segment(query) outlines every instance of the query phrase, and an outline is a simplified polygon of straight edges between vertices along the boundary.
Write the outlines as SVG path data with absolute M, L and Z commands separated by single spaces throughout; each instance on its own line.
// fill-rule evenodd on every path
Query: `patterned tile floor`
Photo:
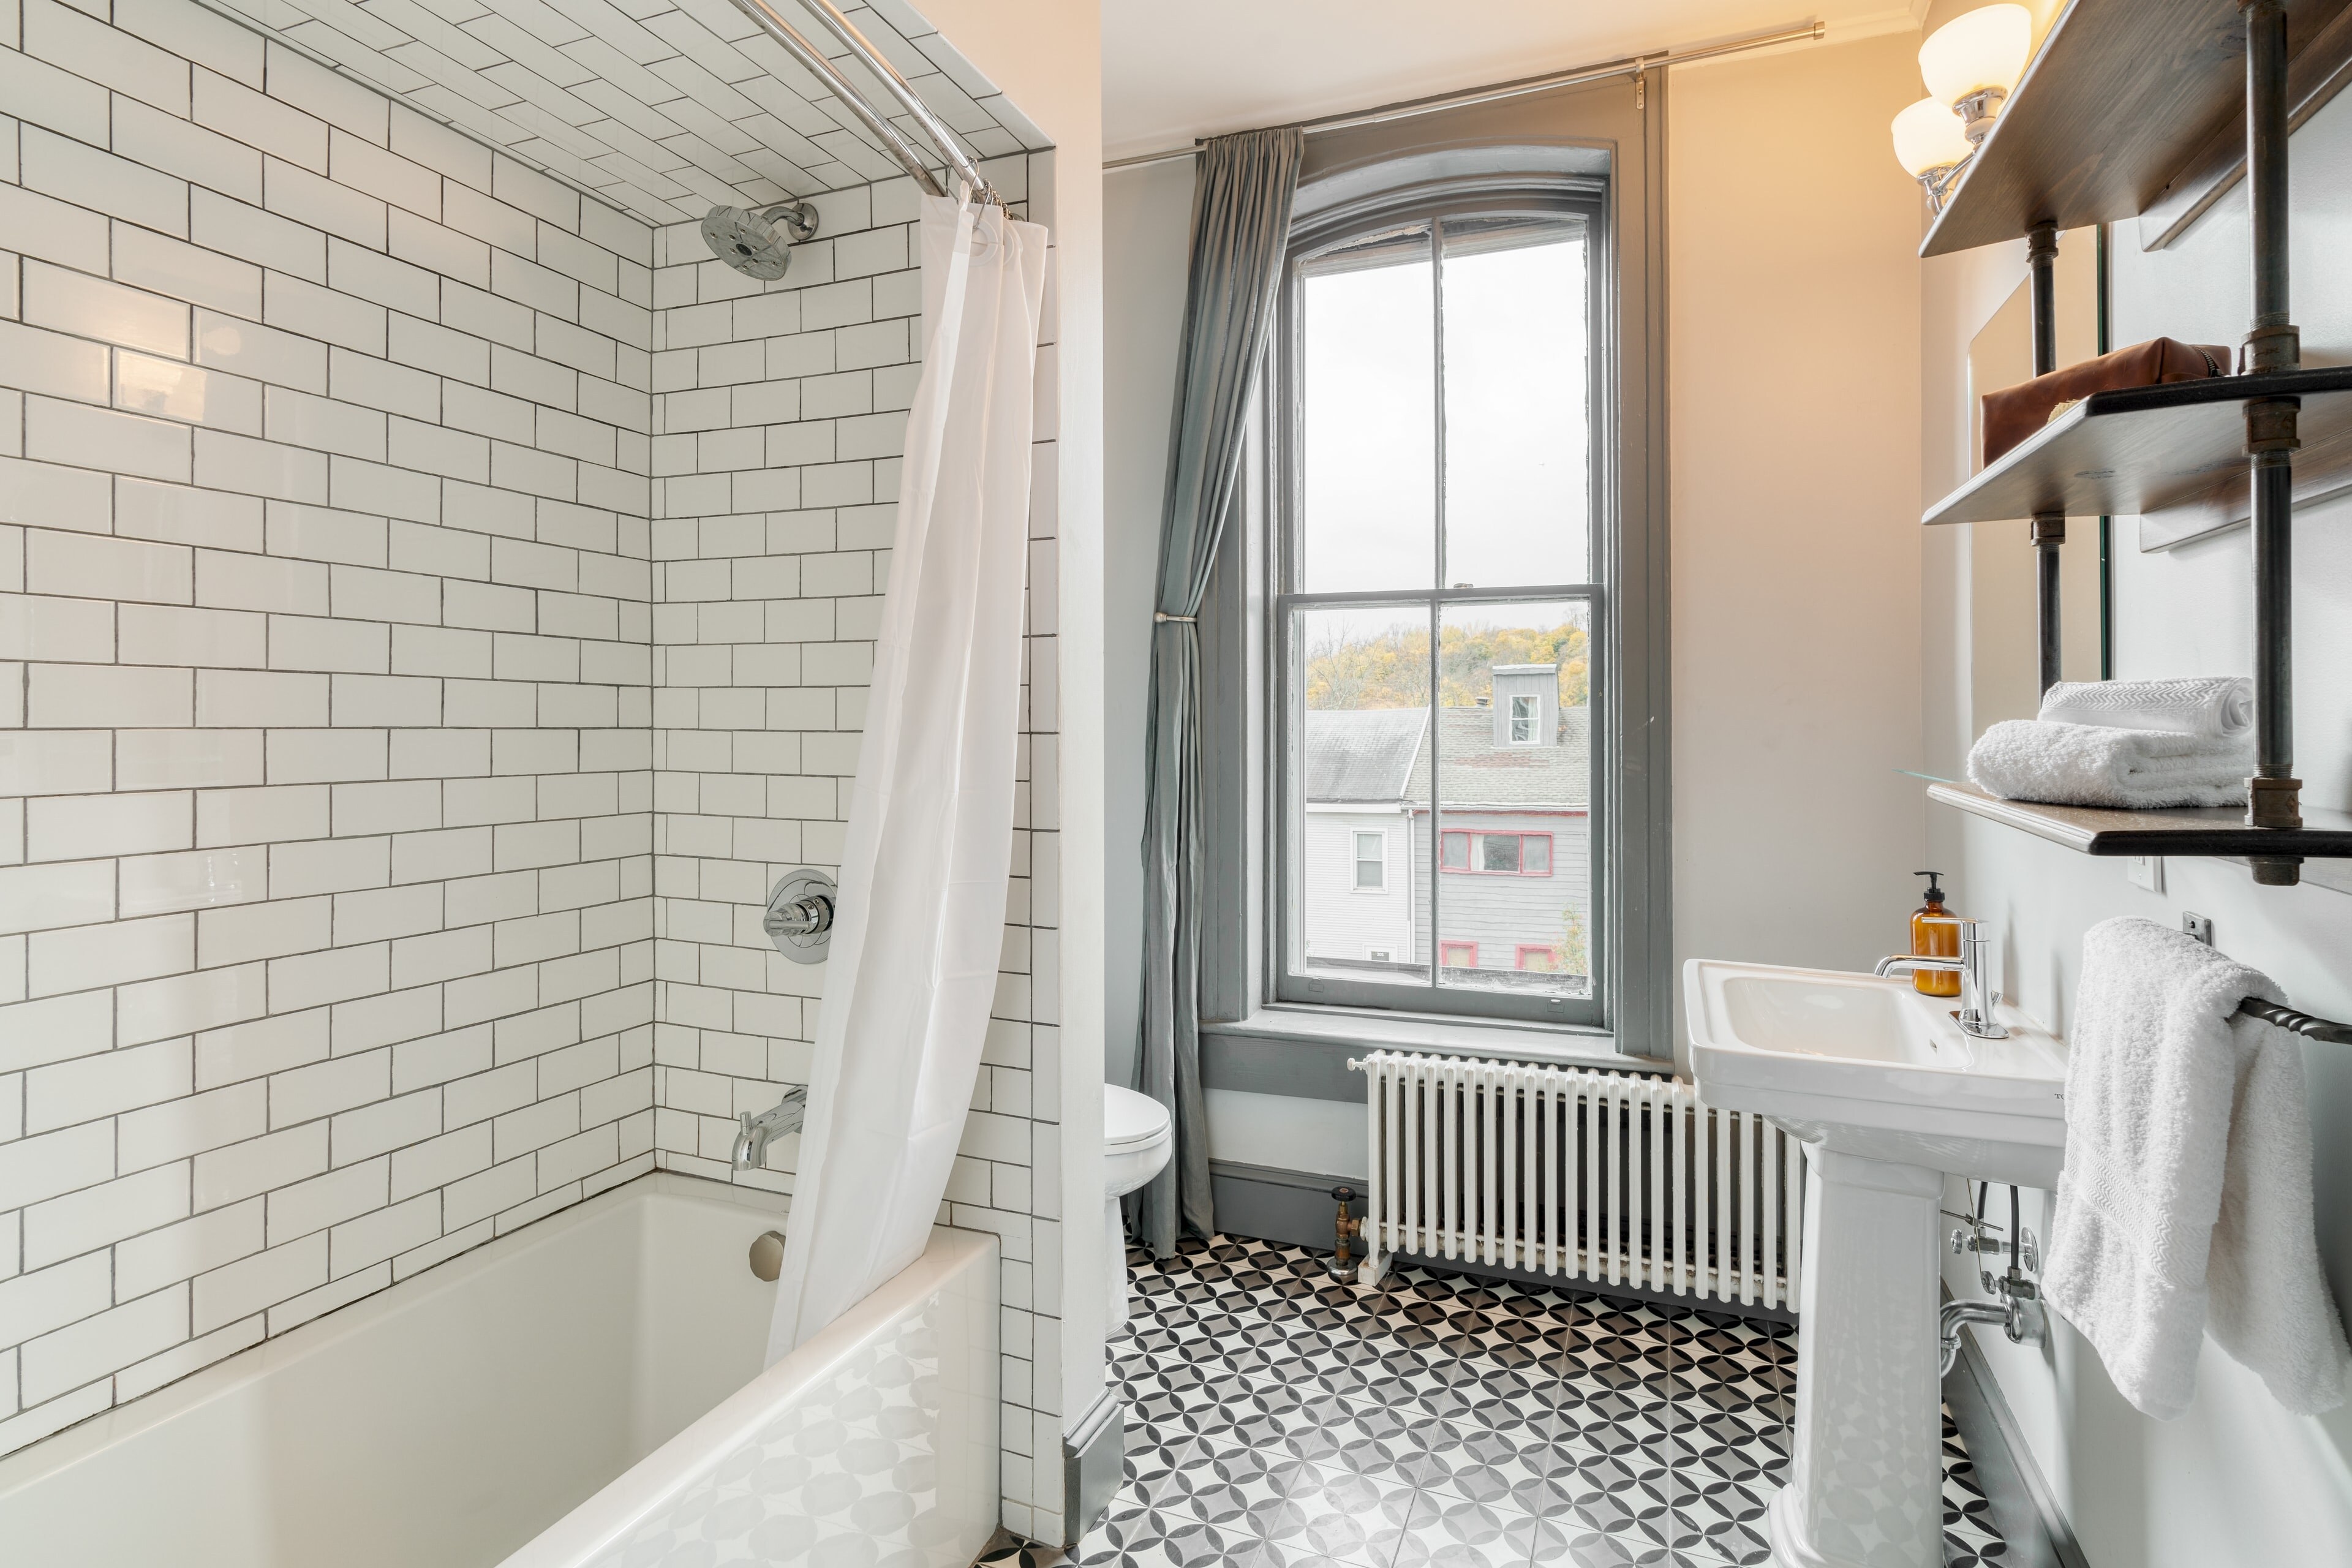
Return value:
M 1392 1274 L 1379 1289 L 1335 1286 L 1318 1257 L 1300 1249 L 1222 1238 L 1191 1244 L 1165 1264 L 1131 1253 L 1136 1309 L 1129 1332 L 1112 1342 L 1113 1373 L 1129 1405 L 1127 1479 L 1104 1521 L 1071 1555 L 1078 1568 L 1474 1568 L 1533 1563 L 1569 1568 L 1705 1568 L 1769 1563 L 1761 1514 L 1786 1466 L 1795 1352 L 1794 1331 L 1783 1324 L 1413 1269 Z M 1999 1564 L 2006 1554 L 1948 1413 L 1946 1419 L 1946 1563 L 1953 1568 Z M 1004 1537 L 980 1562 L 1047 1568 L 1063 1555 Z

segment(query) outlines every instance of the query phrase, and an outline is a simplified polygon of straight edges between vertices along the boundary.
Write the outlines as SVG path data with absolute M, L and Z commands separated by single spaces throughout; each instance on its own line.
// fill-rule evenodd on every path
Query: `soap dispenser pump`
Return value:
M 1911 952 L 1916 957 L 1959 958 L 1959 930 L 1947 906 L 1937 870 L 1914 872 L 1929 879 L 1923 904 L 1912 916 Z M 1958 972 L 1923 968 L 1913 971 L 1913 984 L 1918 994 L 1941 997 L 1958 997 L 1961 992 L 1961 978 Z

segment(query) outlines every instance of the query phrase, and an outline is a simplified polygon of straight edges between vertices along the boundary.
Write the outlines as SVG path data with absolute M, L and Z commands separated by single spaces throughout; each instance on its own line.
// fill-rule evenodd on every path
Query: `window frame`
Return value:
M 1253 371 L 1252 434 L 1241 455 L 1244 472 L 1201 614 L 1203 835 L 1200 988 L 1204 1083 L 1360 1103 L 1363 1079 L 1345 1061 L 1374 1047 L 1669 1071 L 1677 1048 L 1673 832 L 1665 139 L 1675 77 L 1656 69 L 1311 135 L 1297 189 L 1294 226 L 1318 225 L 1344 207 L 1475 180 L 1493 188 L 1554 188 L 1562 179 L 1584 179 L 1608 201 L 1607 266 L 1616 297 L 1612 426 L 1601 437 L 1616 468 L 1615 508 L 1603 519 L 1618 558 L 1616 615 L 1593 636 L 1616 659 L 1612 711 L 1596 716 L 1615 740 L 1618 767 L 1603 779 L 1611 831 L 1591 842 L 1614 891 L 1589 917 L 1611 926 L 1608 1016 L 1599 1027 L 1286 1000 L 1276 994 L 1275 879 L 1280 810 L 1271 715 L 1270 566 L 1276 474 L 1284 460 L 1269 417 L 1272 343 L 1262 372 Z
M 1354 879 L 1350 890 L 1354 893 L 1385 894 L 1389 891 L 1387 875 L 1388 837 L 1383 829 L 1351 829 L 1353 850 L 1351 860 Z M 1362 880 L 1362 867 L 1373 863 L 1379 867 L 1379 880 L 1368 886 Z M 1375 857 L 1369 858 L 1363 854 L 1364 841 L 1369 838 L 1375 841 L 1379 848 Z
M 1295 226 L 1284 267 L 1267 386 L 1260 411 L 1266 448 L 1264 711 L 1269 796 L 1265 816 L 1271 849 L 1263 971 L 1268 1001 L 1276 1005 L 1339 1006 L 1379 1014 L 1551 1026 L 1591 1034 L 1608 1031 L 1615 1010 L 1613 800 L 1608 783 L 1617 767 L 1612 583 L 1618 562 L 1618 293 L 1609 181 L 1591 174 L 1560 174 L 1538 178 L 1467 176 L 1419 184 L 1341 205 Z M 1297 611 L 1311 607 L 1429 605 L 1433 642 L 1450 605 L 1580 602 L 1586 612 L 1591 780 L 1587 804 L 1591 994 L 1583 997 L 1538 995 L 1444 984 L 1444 952 L 1463 944 L 1443 939 L 1443 882 L 1457 875 L 1524 876 L 1445 867 L 1437 767 L 1431 767 L 1430 967 L 1426 982 L 1375 982 L 1292 968 L 1292 955 L 1304 952 L 1305 875 L 1301 805 L 1291 795 L 1303 773 L 1303 721 L 1294 728 Z M 1305 263 L 1335 247 L 1423 222 L 1431 226 L 1432 283 L 1442 311 L 1443 262 L 1438 220 L 1517 213 L 1577 219 L 1585 229 L 1588 340 L 1588 567 L 1591 581 L 1495 588 L 1307 593 L 1298 591 L 1304 491 L 1301 374 Z M 1442 539 L 1444 468 L 1440 451 L 1435 500 Z M 1434 366 L 1442 426 L 1444 363 Z
M 1543 743 L 1538 732 L 1541 718 L 1541 700 L 1539 696 L 1529 694 L 1512 694 L 1507 700 L 1510 705 L 1506 715 L 1509 745 L 1538 745 Z M 1522 702 L 1530 705 L 1523 719 L 1521 710 Z M 1521 739 L 1520 729 L 1523 722 L 1527 728 L 1526 739 Z

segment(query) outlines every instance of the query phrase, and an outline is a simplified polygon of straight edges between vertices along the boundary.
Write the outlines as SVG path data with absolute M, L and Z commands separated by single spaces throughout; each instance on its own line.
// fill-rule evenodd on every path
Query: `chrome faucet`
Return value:
M 1922 971 L 1957 973 L 1962 979 L 1962 1004 L 1955 1018 L 1963 1033 L 1980 1039 L 2008 1038 L 2009 1031 L 1993 1018 L 1992 1010 L 1999 998 L 1986 983 L 1986 952 L 1991 940 L 1981 934 L 1979 921 L 1969 917 L 1920 916 L 1920 923 L 1949 923 L 1958 927 L 1960 956 L 1951 959 L 1908 954 L 1890 955 L 1878 961 L 1873 973 L 1879 977 Z
M 789 1089 L 778 1105 L 757 1117 L 747 1111 L 740 1114 L 740 1127 L 731 1152 L 733 1169 L 745 1172 L 764 1166 L 767 1149 L 773 1141 L 803 1129 L 808 1090 L 804 1086 Z

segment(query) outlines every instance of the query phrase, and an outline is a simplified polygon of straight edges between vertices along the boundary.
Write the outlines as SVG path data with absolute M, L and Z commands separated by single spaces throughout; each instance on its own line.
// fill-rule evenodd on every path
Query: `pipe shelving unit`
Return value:
M 2028 236 L 2036 374 L 2055 368 L 2052 269 L 2059 230 L 2136 216 L 2210 135 L 2213 116 L 2231 113 L 2231 78 L 2242 76 L 2253 309 L 2239 375 L 2093 395 L 1926 511 L 1925 524 L 2029 519 L 2037 558 L 2037 620 L 2042 688 L 2058 679 L 2058 560 L 2067 515 L 2134 515 L 2181 505 L 2226 509 L 2232 488 L 2251 504 L 2255 624 L 2256 761 L 2246 813 L 2101 813 L 1998 800 L 1960 785 L 1936 785 L 1932 798 L 2094 854 L 2200 854 L 2246 858 L 2257 884 L 2294 885 L 2305 858 L 2352 858 L 2352 816 L 2321 812 L 2306 826 L 2294 772 L 2292 676 L 2292 522 L 2298 451 L 2308 435 L 2326 475 L 2352 466 L 2352 369 L 2304 370 L 2288 298 L 2288 161 L 2291 23 L 2303 41 L 2336 23 L 2344 0 L 2074 0 L 2053 27 L 1920 248 L 1925 257 Z M 2084 817 L 2116 818 L 2092 829 Z

